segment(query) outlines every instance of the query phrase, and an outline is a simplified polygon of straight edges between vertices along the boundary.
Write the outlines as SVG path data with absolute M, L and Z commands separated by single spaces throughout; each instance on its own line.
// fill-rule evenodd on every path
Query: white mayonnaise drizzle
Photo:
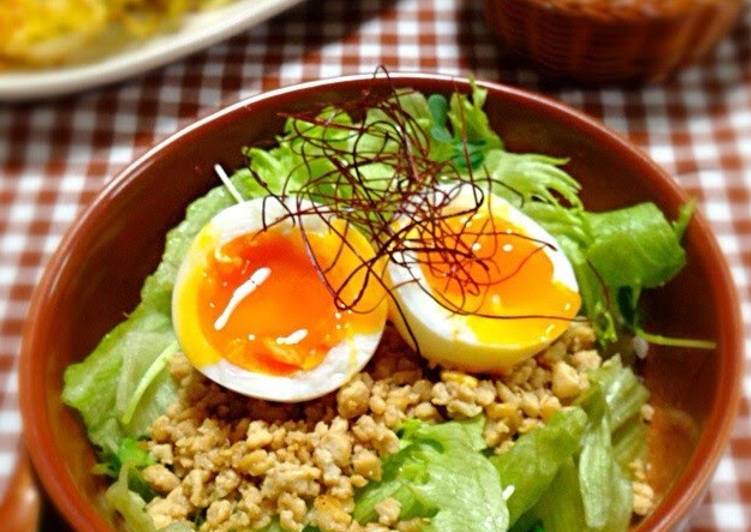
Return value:
M 248 296 L 256 290 L 261 284 L 267 280 L 271 273 L 271 269 L 267 267 L 262 267 L 253 272 L 249 279 L 237 288 L 233 293 L 225 309 L 217 319 L 214 324 L 214 329 L 218 331 L 224 328 L 238 305 Z
M 295 331 L 289 335 L 284 337 L 278 337 L 275 342 L 280 345 L 293 345 L 297 344 L 307 337 L 308 333 L 308 329 L 302 328 Z

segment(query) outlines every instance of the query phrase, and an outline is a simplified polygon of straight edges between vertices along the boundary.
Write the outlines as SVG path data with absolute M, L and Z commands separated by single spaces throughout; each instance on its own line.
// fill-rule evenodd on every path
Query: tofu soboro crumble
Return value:
M 352 518 L 355 491 L 382 478 L 382 460 L 399 450 L 398 429 L 405 419 L 414 418 L 430 423 L 469 419 L 482 414 L 487 420 L 482 434 L 487 448 L 497 455 L 509 449 L 520 436 L 530 432 L 570 405 L 589 387 L 588 372 L 599 368 L 603 362 L 595 347 L 594 331 L 585 324 L 571 326 L 564 336 L 542 353 L 516 367 L 506 375 L 493 377 L 431 367 L 390 328 L 370 364 L 337 392 L 306 403 L 286 404 L 253 399 L 223 389 L 197 372 L 180 353 L 170 360 L 170 374 L 179 383 L 180 399 L 152 424 L 148 439 L 141 444 L 157 461 L 143 470 L 144 479 L 157 494 L 146 507 L 158 529 L 178 522 L 191 529 L 224 531 L 266 528 L 277 515 L 281 529 L 299 531 L 309 522 L 324 532 L 360 531 L 423 530 L 421 518 L 400 519 L 400 504 L 390 497 L 376 505 L 377 521 L 363 526 Z M 633 472 L 633 512 L 646 516 L 653 504 L 653 491 L 644 477 L 648 464 L 637 458 L 628 465 Z M 205 509 L 207 519 L 197 527 L 191 518 Z M 647 421 L 651 416 L 651 407 L 646 403 L 639 414 Z
M 508 150 L 483 112 L 487 90 L 473 85 L 472 94 L 426 95 L 407 89 L 363 93 L 349 101 L 284 115 L 285 125 L 272 148 L 244 148 L 247 165 L 229 176 L 216 167 L 221 184 L 189 205 L 184 221 L 168 234 L 162 262 L 144 284 L 139 305 L 85 360 L 66 369 L 63 401 L 79 412 L 100 460 L 92 473 L 111 478 L 105 496 L 117 527 L 143 532 L 263 530 L 271 532 L 408 531 L 457 532 L 624 531 L 660 501 L 650 484 L 647 434 L 653 411 L 634 362 L 648 355 L 649 343 L 696 348 L 711 347 L 705 340 L 666 337 L 645 331 L 641 295 L 668 282 L 686 265 L 680 241 L 694 209 L 690 202 L 669 222 L 655 204 L 644 203 L 606 212 L 588 212 L 579 197 L 581 185 L 565 171 L 566 159 Z

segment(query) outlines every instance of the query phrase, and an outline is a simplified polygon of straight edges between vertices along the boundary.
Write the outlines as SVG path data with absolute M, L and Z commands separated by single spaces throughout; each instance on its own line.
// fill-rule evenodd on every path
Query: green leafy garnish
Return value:
M 551 485 L 555 487 L 547 490 L 541 497 L 532 511 L 533 519 L 542 523 L 542 525 L 534 525 L 534 528 L 519 528 L 520 532 L 531 532 L 541 529 L 547 532 L 581 532 L 587 529 L 584 510 L 582 503 L 577 468 L 572 458 L 568 458 L 561 465 Z
M 614 342 L 621 331 L 636 334 L 640 321 L 639 300 L 644 290 L 661 286 L 674 277 L 685 265 L 685 253 L 679 242 L 681 231 L 675 228 L 686 223 L 670 224 L 659 209 L 652 203 L 644 203 L 618 210 L 601 213 L 591 213 L 578 208 L 564 208 L 541 202 L 531 202 L 522 208 L 550 232 L 558 241 L 574 267 L 582 298 L 584 310 L 591 321 L 602 345 Z M 685 209 L 683 219 L 690 215 L 691 209 Z
M 129 483 L 129 475 L 131 468 L 130 464 L 121 468 L 117 480 L 109 487 L 105 493 L 105 499 L 113 509 L 117 511 L 122 518 L 126 529 L 131 532 L 156 532 L 156 528 L 151 518 L 145 511 L 145 503 L 144 499 L 130 488 Z
M 503 148 L 503 142 L 490 125 L 488 116 L 483 109 L 487 98 L 488 91 L 478 86 L 473 81 L 471 98 L 461 93 L 455 93 L 451 96 L 448 115 L 455 137 L 461 139 L 466 139 L 467 144 L 482 145 L 486 152 Z
M 121 423 L 126 426 L 129 424 L 141 399 L 148 388 L 166 366 L 170 357 L 178 351 L 179 345 L 177 341 L 174 341 L 165 348 L 163 352 L 159 354 L 149 367 L 139 382 L 129 401 L 121 418 Z
M 578 458 L 580 491 L 587 525 L 592 529 L 612 531 L 626 528 L 631 514 L 631 487 L 613 455 L 609 417 L 606 413 L 598 422 L 594 423 L 584 438 L 581 452 Z
M 176 340 L 171 320 L 171 294 L 178 268 L 191 242 L 200 229 L 217 213 L 235 201 L 224 187 L 217 187 L 188 206 L 185 220 L 168 234 L 165 251 L 157 270 L 147 279 L 141 292 L 141 302 L 128 318 L 105 336 L 93 352 L 84 361 L 67 367 L 64 376 L 63 401 L 77 409 L 85 422 L 90 440 L 100 448 L 104 454 L 116 454 L 124 437 L 138 437 L 146 433 L 153 420 L 164 412 L 177 398 L 175 384 L 159 360 L 160 355 L 170 351 Z M 247 198 L 258 191 L 245 175 L 233 176 L 233 184 Z M 278 177 L 273 186 L 280 187 L 282 178 Z
M 566 216 L 561 211 L 565 208 L 560 202 L 559 197 L 576 209 L 582 205 L 578 196 L 580 184 L 559 167 L 566 164 L 569 160 L 536 154 L 518 154 L 496 149 L 488 152 L 483 163 L 483 170 L 493 183 L 493 191 L 524 210 L 529 205 L 532 211 L 526 213 L 534 217 L 534 203 L 538 203 L 558 212 L 558 218 Z M 571 228 L 570 222 L 564 228 Z
M 95 473 L 105 474 L 111 477 L 116 478 L 119 474 L 120 469 L 124 464 L 128 464 L 134 468 L 141 468 L 155 463 L 153 459 L 146 450 L 142 448 L 138 440 L 133 438 L 125 437 L 121 442 L 116 452 L 106 455 L 106 460 L 98 464 L 95 469 Z
M 638 325 L 635 330 L 636 335 L 650 343 L 657 345 L 676 347 L 682 347 L 696 349 L 704 349 L 711 350 L 717 348 L 717 343 L 713 341 L 699 339 L 670 337 L 646 332 Z
M 363 524 L 376 520 L 375 505 L 385 498 L 392 497 L 401 503 L 402 511 L 399 519 L 419 517 L 430 518 L 424 531 L 461 532 L 468 530 L 494 532 L 507 529 L 508 514 L 495 468 L 480 451 L 486 447 L 481 433 L 486 420 L 481 416 L 467 421 L 455 421 L 432 425 L 413 420 L 406 422 L 402 430 L 401 450 L 384 459 L 382 481 L 369 483 L 357 496 L 353 517 Z
M 576 532 L 584 530 L 610 532 L 626 530 L 630 522 L 632 502 L 631 483 L 625 472 L 632 461 L 643 456 L 646 449 L 644 436 L 646 428 L 639 413 L 649 395 L 631 369 L 623 366 L 619 357 L 614 357 L 589 374 L 590 388 L 576 402 L 578 406 L 558 413 L 548 424 L 522 436 L 509 451 L 490 459 L 498 469 L 503 487 L 514 486 L 514 492 L 508 501 L 513 531 L 529 532 L 541 522 L 545 531 Z
M 487 95 L 487 91 L 474 85 L 471 98 L 461 94 L 452 95 L 450 103 L 443 95 L 435 94 L 428 98 L 427 103 L 433 123 L 429 130 L 433 143 L 431 154 L 438 160 L 449 160 L 460 170 L 477 169 L 482 165 L 489 151 L 502 148 L 502 141 L 489 125 L 487 117 L 482 109 Z
M 682 239 L 696 209 L 696 200 L 692 198 L 680 207 L 678 216 L 673 223 L 673 228 L 678 240 Z
M 549 487 L 562 463 L 579 450 L 583 433 L 587 424 L 587 416 L 581 408 L 575 407 L 557 413 L 547 424 L 521 437 L 508 452 L 489 458 L 497 470 L 504 488 L 512 487 L 513 491 L 507 501 L 510 517 L 510 522 L 514 522 L 534 505 L 545 490 Z
M 593 238 L 585 251 L 586 258 L 598 272 L 607 285 L 614 288 L 629 287 L 640 289 L 658 287 L 674 277 L 685 266 L 685 253 L 681 247 L 673 227 L 667 221 L 660 210 L 652 203 L 643 203 L 632 207 L 601 213 L 583 213 L 584 222 Z
M 129 488 L 147 502 L 156 495 L 141 476 L 140 470 L 155 463 L 150 454 L 143 448 L 138 440 L 127 437 L 122 440 L 116 453 L 109 454 L 104 457 L 104 461 L 96 465 L 92 471 L 96 474 L 103 474 L 116 479 L 126 466 L 129 472 L 128 477 Z

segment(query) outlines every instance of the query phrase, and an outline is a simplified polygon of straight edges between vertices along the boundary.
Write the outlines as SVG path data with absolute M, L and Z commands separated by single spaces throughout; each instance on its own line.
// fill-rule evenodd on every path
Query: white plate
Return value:
M 19 101 L 51 97 L 88 89 L 121 80 L 163 65 L 237 34 L 302 1 L 300 0 L 236 0 L 223 7 L 187 16 L 179 30 L 168 34 L 160 35 L 127 47 L 94 63 L 23 72 L 5 72 L 0 75 L 0 101 Z

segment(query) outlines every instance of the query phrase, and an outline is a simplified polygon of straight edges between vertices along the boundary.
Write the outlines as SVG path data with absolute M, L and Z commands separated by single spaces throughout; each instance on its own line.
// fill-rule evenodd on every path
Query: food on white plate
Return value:
M 123 46 L 162 32 L 179 27 L 182 18 L 188 13 L 226 4 L 229 0 L 4 0 L 0 4 L 0 68 L 37 68 L 86 61 L 111 52 Z
M 508 151 L 483 110 L 487 91 L 475 86 L 471 95 L 425 95 L 405 89 L 290 114 L 274 148 L 245 148 L 248 164 L 229 177 L 219 171 L 222 184 L 189 206 L 185 220 L 168 234 L 162 262 L 145 283 L 140 305 L 105 337 L 89 358 L 66 369 L 63 400 L 80 413 L 101 462 L 93 472 L 111 477 L 105 498 L 123 528 L 132 530 L 403 531 L 624 531 L 660 501 L 648 479 L 647 431 L 655 409 L 632 361 L 648 355 L 648 344 L 711 349 L 711 341 L 660 336 L 646 331 L 640 295 L 669 281 L 685 266 L 686 256 L 680 242 L 694 207 L 689 202 L 671 223 L 652 202 L 595 214 L 581 204 L 579 183 L 565 171 L 566 159 Z

